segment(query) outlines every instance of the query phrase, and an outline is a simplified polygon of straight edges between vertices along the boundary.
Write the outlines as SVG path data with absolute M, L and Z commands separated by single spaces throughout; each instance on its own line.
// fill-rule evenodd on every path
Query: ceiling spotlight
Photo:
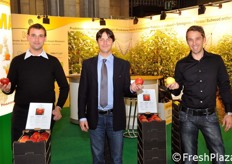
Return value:
M 199 5 L 198 11 L 198 15 L 204 14 L 206 10 L 206 7 L 203 5 Z
M 50 24 L 50 18 L 49 20 L 48 15 L 46 15 L 43 19 L 43 23 L 46 24 Z
M 220 10 L 222 7 L 222 3 L 219 3 L 218 6 Z
M 161 11 L 160 20 L 165 20 L 166 18 L 166 12 L 165 11 Z
M 106 20 L 105 22 L 104 18 L 100 18 L 100 24 L 101 26 L 105 26 L 106 24 Z
M 139 20 L 138 19 L 137 17 L 134 17 L 133 22 L 133 24 L 137 24 Z

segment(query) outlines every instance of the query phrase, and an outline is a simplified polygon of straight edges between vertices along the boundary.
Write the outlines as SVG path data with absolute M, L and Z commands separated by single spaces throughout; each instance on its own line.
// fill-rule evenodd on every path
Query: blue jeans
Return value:
M 113 128 L 113 117 L 112 113 L 108 115 L 101 115 L 99 114 L 98 124 L 96 129 L 94 130 L 90 130 L 90 135 L 91 149 L 93 157 L 93 163 L 96 164 L 105 164 L 104 151 L 105 137 L 107 137 L 109 144 L 111 156 L 111 164 L 122 164 L 122 160 L 123 142 L 123 130 L 118 131 L 114 131 Z
M 199 163 L 193 159 L 191 155 L 196 155 L 197 157 L 197 152 L 198 136 L 199 130 L 201 131 L 203 135 L 210 153 L 209 156 L 210 156 L 212 152 L 212 155 L 217 155 L 221 157 L 223 156 L 224 157 L 225 152 L 223 143 L 222 138 L 221 131 L 216 113 L 210 114 L 212 115 L 198 116 L 194 116 L 190 113 L 186 113 L 182 111 L 180 111 L 180 128 L 181 138 L 182 148 L 183 154 L 187 154 L 188 156 L 189 157 L 184 159 L 182 154 L 182 158 L 185 164 Z M 215 158 L 213 158 L 211 163 L 224 164 L 226 163 Z

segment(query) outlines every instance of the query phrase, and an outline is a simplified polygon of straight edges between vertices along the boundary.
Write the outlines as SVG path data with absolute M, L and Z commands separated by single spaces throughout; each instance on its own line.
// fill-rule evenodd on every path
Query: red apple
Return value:
M 144 114 L 140 114 L 142 115 L 138 115 L 140 116 L 138 117 L 141 123 L 142 122 L 148 122 L 147 118 Z
M 1 84 L 5 85 L 9 85 L 7 84 L 11 81 L 7 78 L 1 78 L 0 80 Z
M 154 119 L 150 117 L 151 118 L 146 119 L 148 120 L 148 122 L 156 121 Z
M 38 132 L 34 132 L 30 138 L 31 139 L 33 139 L 38 140 L 40 137 L 40 133 Z
M 138 85 L 143 85 L 144 81 L 142 78 L 139 77 L 135 79 L 135 84 Z
M 147 118 L 143 118 L 142 120 L 141 118 L 141 122 L 148 122 L 148 119 Z
M 22 136 L 19 140 L 19 142 L 24 143 L 30 139 L 31 138 L 27 135 Z
M 162 121 L 162 119 L 156 114 L 155 114 L 151 116 L 152 119 L 156 121 Z
M 50 134 L 48 132 L 44 132 L 39 135 L 47 140 L 48 140 Z
M 29 141 L 36 142 L 37 142 L 37 139 L 33 138 L 30 138 Z
M 155 121 L 161 121 L 163 120 L 159 117 L 157 117 L 156 116 Z
M 43 136 L 42 136 L 36 141 L 38 142 L 43 141 L 47 141 L 47 138 Z
M 153 114 L 150 118 L 156 119 L 155 118 L 159 116 L 157 114 Z
M 159 114 L 153 114 L 152 116 L 148 118 L 148 120 L 149 122 L 154 121 L 162 121 L 162 119 L 157 115 Z
M 139 120 L 144 119 L 146 119 L 146 116 L 142 114 L 140 115 L 139 116 Z

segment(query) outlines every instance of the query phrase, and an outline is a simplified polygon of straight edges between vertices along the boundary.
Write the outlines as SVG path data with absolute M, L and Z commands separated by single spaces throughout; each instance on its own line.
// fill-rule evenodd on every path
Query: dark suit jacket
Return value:
M 83 118 L 87 118 L 89 127 L 91 129 L 96 129 L 97 124 L 98 120 L 98 85 L 97 66 L 98 56 L 83 61 L 81 74 L 78 95 L 78 115 L 79 119 Z M 130 96 L 134 95 L 130 91 L 130 66 L 129 62 L 114 56 L 114 61 L 113 84 L 114 89 L 113 118 L 113 129 L 116 131 L 125 129 L 126 123 L 125 105 L 124 100 L 124 96 Z

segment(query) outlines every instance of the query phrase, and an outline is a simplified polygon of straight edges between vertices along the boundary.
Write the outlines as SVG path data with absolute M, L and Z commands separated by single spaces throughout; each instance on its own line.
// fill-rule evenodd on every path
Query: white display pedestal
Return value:
M 78 121 L 78 93 L 78 92 L 80 77 L 80 75 L 78 74 L 72 74 L 74 75 L 70 75 L 66 77 L 69 78 L 70 90 L 70 122 L 76 124 L 80 123 Z

